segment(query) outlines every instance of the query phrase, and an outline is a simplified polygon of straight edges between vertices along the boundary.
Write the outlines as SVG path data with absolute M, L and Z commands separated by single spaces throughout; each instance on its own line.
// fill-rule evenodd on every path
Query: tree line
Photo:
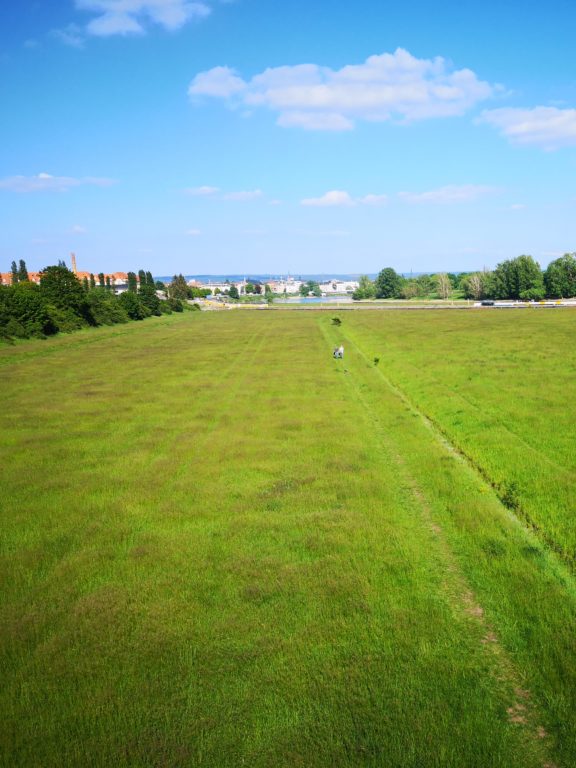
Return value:
M 42 338 L 62 332 L 68 332 L 89 326 L 109 325 L 182 311 L 188 306 L 177 296 L 168 294 L 166 300 L 159 300 L 157 289 L 166 289 L 162 283 L 155 282 L 150 271 L 128 272 L 128 290 L 117 296 L 108 278 L 102 273 L 79 280 L 63 261 L 41 270 L 39 284 L 29 280 L 28 272 L 24 261 L 20 260 L 19 265 L 12 261 L 11 286 L 0 286 L 0 338 L 6 339 L 38 337 Z
M 425 297 L 435 294 L 438 298 L 447 299 L 457 292 L 464 298 L 477 300 L 488 299 L 499 299 L 537 301 L 547 298 L 555 299 L 576 297 L 576 253 L 567 253 L 551 262 L 544 272 L 532 256 L 524 255 L 501 262 L 492 270 L 468 273 L 442 273 L 406 278 L 389 267 L 383 269 L 373 282 L 366 276 L 360 277 L 358 289 L 352 294 L 355 300 L 378 298 L 408 299 Z

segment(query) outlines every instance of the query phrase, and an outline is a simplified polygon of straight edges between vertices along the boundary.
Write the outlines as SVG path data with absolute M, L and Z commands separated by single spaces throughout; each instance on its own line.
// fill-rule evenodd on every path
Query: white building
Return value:
M 335 279 L 320 283 L 320 289 L 323 295 L 342 294 L 348 294 L 354 292 L 359 286 L 359 282 L 351 280 L 344 281 Z

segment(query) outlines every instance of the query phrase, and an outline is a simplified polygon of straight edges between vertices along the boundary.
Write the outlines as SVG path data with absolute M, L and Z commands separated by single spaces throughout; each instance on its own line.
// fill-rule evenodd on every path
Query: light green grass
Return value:
M 167 318 L 0 350 L 3 403 L 0 423 L 2 538 L 2 762 L 11 766 L 477 766 L 514 767 L 574 765 L 574 583 L 570 571 L 514 518 L 475 471 L 451 451 L 372 361 L 372 340 L 386 332 L 384 313 L 362 327 L 360 313 L 346 313 L 341 329 L 330 326 L 331 313 L 259 312 L 210 313 Z M 332 345 L 345 338 L 346 361 L 331 359 Z

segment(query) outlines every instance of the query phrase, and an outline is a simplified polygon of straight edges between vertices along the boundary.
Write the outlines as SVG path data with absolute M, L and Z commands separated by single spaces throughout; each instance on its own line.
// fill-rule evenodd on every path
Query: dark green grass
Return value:
M 573 647 L 574 589 L 571 575 L 523 529 L 471 469 L 459 462 L 392 389 L 359 349 L 347 349 L 346 361 L 333 361 L 330 350 L 347 330 L 330 327 L 330 314 L 243 312 L 173 317 L 0 350 L 3 408 L 0 420 L 2 543 L 2 726 L 2 764 L 13 766 L 454 766 L 539 767 L 549 760 L 569 767 L 576 759 L 571 727 L 574 715 Z M 519 723 L 510 714 L 524 706 Z

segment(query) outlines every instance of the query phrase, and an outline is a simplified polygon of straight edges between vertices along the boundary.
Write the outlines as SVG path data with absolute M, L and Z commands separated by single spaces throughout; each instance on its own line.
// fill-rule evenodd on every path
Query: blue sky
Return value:
M 576 248 L 576 69 L 574 57 L 576 6 L 569 0 L 503 0 L 394 3 L 384 0 L 267 2 L 256 0 L 19 0 L 0 9 L 0 212 L 0 271 L 8 271 L 11 260 L 24 258 L 29 269 L 38 269 L 76 252 L 79 268 L 94 272 L 149 268 L 155 275 L 216 273 L 373 273 L 388 265 L 402 272 L 481 269 L 526 252 L 542 264 Z

